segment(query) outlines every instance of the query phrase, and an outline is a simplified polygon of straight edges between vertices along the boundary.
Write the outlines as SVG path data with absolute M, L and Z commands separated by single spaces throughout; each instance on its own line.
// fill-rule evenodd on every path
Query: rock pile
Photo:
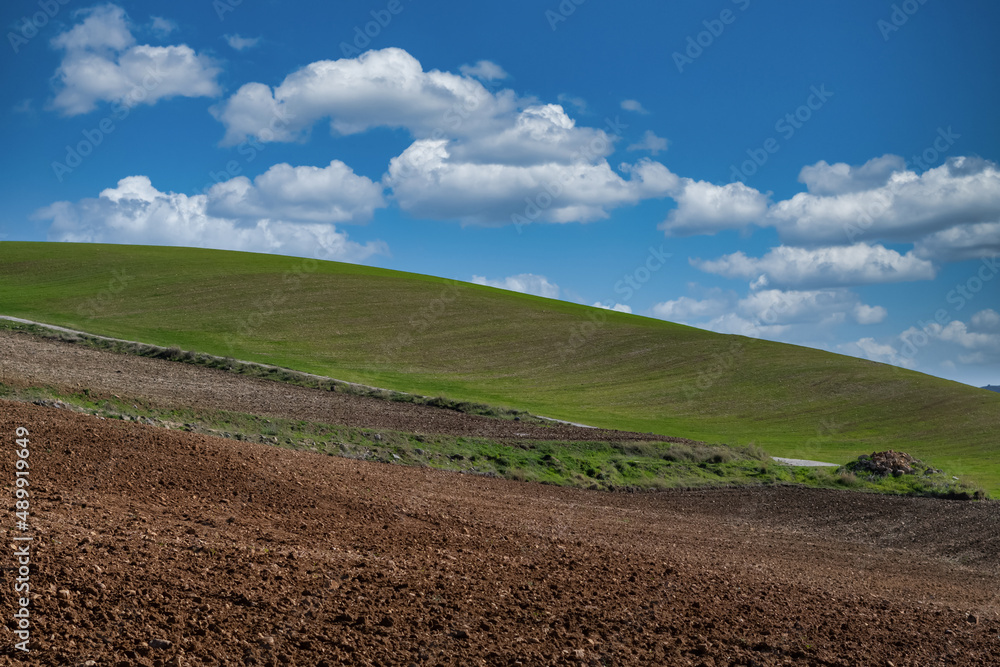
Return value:
M 891 450 L 881 452 L 874 452 L 870 455 L 863 455 L 846 466 L 854 473 L 865 473 L 884 477 L 890 475 L 897 477 L 907 474 L 931 474 L 938 473 L 942 471 L 934 469 L 908 454 Z

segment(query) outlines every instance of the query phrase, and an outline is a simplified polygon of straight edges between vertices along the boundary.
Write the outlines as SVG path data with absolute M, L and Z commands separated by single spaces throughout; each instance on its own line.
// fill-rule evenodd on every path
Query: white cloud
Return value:
M 388 252 L 385 244 L 379 241 L 362 245 L 352 241 L 332 225 L 320 223 L 302 224 L 271 218 L 260 218 L 247 225 L 231 219 L 212 216 L 207 213 L 208 195 L 193 195 L 157 191 L 146 176 L 130 176 L 119 181 L 117 187 L 105 189 L 98 198 L 57 202 L 36 212 L 34 218 L 52 221 L 48 234 L 49 241 L 90 242 L 184 246 L 274 253 L 353 262 L 363 261 L 374 254 Z
M 824 160 L 800 170 L 799 181 L 805 184 L 812 195 L 827 196 L 862 191 L 884 186 L 894 172 L 905 171 L 905 160 L 899 156 L 888 154 L 881 157 L 872 159 L 860 166 L 851 166 L 845 163 L 838 163 L 831 165 Z
M 885 155 L 858 166 L 820 162 L 802 169 L 799 178 L 809 190 L 770 205 L 767 195 L 738 182 L 721 186 L 685 178 L 676 198 L 677 206 L 659 226 L 669 235 L 713 234 L 724 229 L 746 229 L 752 225 L 775 228 L 785 246 L 841 245 L 858 247 L 860 240 L 876 248 L 876 241 L 914 243 L 913 252 L 902 256 L 910 268 L 924 274 L 930 266 L 916 260 L 951 262 L 1000 255 L 1000 167 L 995 163 L 975 157 L 955 157 L 920 174 L 907 169 L 899 156 Z M 887 279 L 893 274 L 890 270 L 882 275 Z
M 877 342 L 874 338 L 866 337 L 853 342 L 839 345 L 838 348 L 842 353 L 875 361 L 907 368 L 915 368 L 914 359 L 902 355 L 896 348 L 889 344 Z
M 735 313 L 726 313 L 698 326 L 705 329 L 719 333 L 740 335 L 751 337 L 761 337 L 774 340 L 780 339 L 792 328 L 786 324 L 766 324 L 757 319 L 748 318 Z
M 995 164 L 975 158 L 960 157 L 950 159 L 943 165 L 918 175 L 911 171 L 895 171 L 881 187 L 830 195 L 800 193 L 771 207 L 768 213 L 768 222 L 774 225 L 783 239 L 793 242 L 816 243 L 848 243 L 862 237 L 870 239 L 892 239 L 914 242 L 924 236 L 960 225 L 995 222 L 1000 216 L 1000 171 Z M 935 249 L 932 241 L 928 241 L 925 256 L 933 255 Z
M 859 324 L 865 325 L 872 324 L 876 324 L 884 321 L 889 312 L 882 306 L 870 306 L 859 302 L 855 307 L 853 313 L 855 321 Z
M 955 226 L 927 236 L 916 243 L 914 253 L 920 257 L 942 261 L 958 261 L 997 256 L 1000 252 L 1000 222 L 986 222 Z
M 992 309 L 985 309 L 974 314 L 970 322 L 972 331 L 984 333 L 1000 333 L 1000 313 Z
M 632 99 L 626 99 L 621 102 L 621 108 L 625 110 L 647 115 L 649 113 L 642 105 L 639 101 Z
M 237 34 L 230 35 L 225 35 L 224 37 L 230 47 L 237 51 L 241 51 L 255 47 L 260 42 L 260 37 L 255 37 L 251 38 L 247 37 L 243 37 Z
M 568 95 L 568 94 L 561 93 L 557 96 L 557 100 L 562 104 L 569 104 L 579 113 L 586 113 L 588 109 L 588 106 L 585 99 L 581 97 Z
M 812 290 L 784 290 L 770 289 L 750 293 L 737 304 L 737 311 L 744 316 L 767 325 L 805 323 L 836 324 L 844 321 L 847 313 L 854 312 L 858 304 L 858 297 L 849 291 L 842 289 Z
M 613 151 L 613 139 L 602 130 L 578 127 L 559 104 L 528 106 L 512 117 L 508 126 L 474 136 L 449 141 L 449 152 L 457 161 L 484 164 L 525 165 L 537 165 L 551 163 L 566 165 L 576 162 L 595 163 Z
M 762 285 L 793 287 L 825 287 L 934 279 L 935 271 L 931 262 L 915 257 L 911 251 L 903 255 L 879 245 L 873 246 L 859 243 L 852 246 L 839 246 L 810 249 L 782 246 L 772 249 L 761 258 L 748 257 L 741 251 L 713 260 L 692 260 L 691 264 L 703 271 L 732 278 L 743 278 L 749 280 L 764 278 Z
M 602 129 L 578 126 L 560 105 L 516 98 L 511 91 L 490 92 L 472 75 L 495 78 L 505 73 L 488 60 L 462 68 L 462 75 L 434 70 L 425 73 L 420 63 L 403 49 L 389 48 L 335 61 L 314 62 L 290 74 L 274 90 L 261 83 L 248 83 L 212 111 L 227 129 L 223 144 L 233 144 L 253 135 L 264 141 L 292 141 L 304 137 L 318 120 L 329 117 L 333 134 L 354 134 L 377 126 L 404 128 L 415 138 L 412 145 L 391 160 L 383 181 L 402 210 L 415 216 L 436 219 L 456 219 L 469 224 L 519 224 L 531 222 L 585 222 L 606 218 L 613 208 L 671 194 L 680 182 L 664 165 L 646 159 L 612 169 L 607 160 L 617 140 Z
M 469 77 L 475 77 L 483 80 L 492 81 L 507 78 L 508 74 L 497 64 L 487 60 L 480 60 L 474 65 L 462 65 L 459 69 L 462 74 Z
M 55 74 L 57 91 L 51 106 L 68 116 L 83 114 L 93 110 L 98 102 L 120 102 L 129 106 L 142 103 L 151 105 L 162 99 L 178 96 L 195 97 L 219 95 L 220 90 L 216 80 L 220 70 L 209 57 L 197 54 L 187 45 L 163 46 L 135 45 L 124 11 L 116 5 L 104 5 L 77 13 L 85 17 L 82 22 L 51 40 L 53 46 L 66 52 Z
M 651 310 L 654 317 L 670 321 L 687 323 L 720 316 L 732 308 L 732 303 L 719 299 L 712 298 L 700 300 L 685 296 L 676 299 L 655 304 Z
M 366 177 L 357 175 L 343 162 L 334 159 L 329 166 L 323 168 L 308 166 L 293 167 L 286 163 L 276 164 L 252 181 L 242 175 L 209 188 L 206 213 L 215 217 L 245 220 L 272 218 L 298 222 L 365 222 L 371 218 L 375 208 L 384 207 L 383 188 Z
M 134 43 L 134 39 L 128 26 L 124 10 L 120 7 L 110 4 L 79 11 L 75 16 L 85 16 L 84 20 L 69 30 L 58 35 L 52 41 L 52 46 L 71 52 L 91 50 L 123 51 Z
M 632 310 L 630 306 L 618 303 L 610 304 L 605 304 L 601 302 L 596 302 L 591 306 L 598 308 L 631 314 Z
M 161 38 L 169 36 L 169 34 L 178 29 L 176 22 L 162 17 L 154 16 L 153 15 L 152 20 L 151 28 L 154 33 Z
M 838 346 L 839 350 L 845 353 L 912 369 L 925 369 L 940 374 L 955 375 L 957 370 L 965 374 L 973 372 L 982 373 L 1000 362 L 1000 316 L 990 308 L 973 314 L 969 325 L 960 320 L 950 320 L 943 324 L 933 321 L 909 327 L 898 335 L 879 341 L 872 338 L 863 338 L 855 342 Z
M 659 137 L 651 130 L 647 130 L 644 134 L 642 140 L 627 147 L 628 151 L 635 151 L 640 150 L 647 151 L 656 156 L 659 152 L 667 150 L 668 144 L 667 139 Z
M 471 135 L 501 124 L 497 119 L 516 110 L 516 99 L 508 90 L 493 95 L 476 78 L 433 70 L 425 73 L 418 61 L 401 48 L 368 51 L 357 57 L 313 62 L 291 73 L 274 90 L 262 83 L 247 83 L 212 111 L 226 129 L 223 145 L 234 145 L 253 135 L 266 142 L 275 141 L 287 142 L 299 139 L 320 119 L 329 118 L 332 133 L 349 136 L 379 126 L 405 128 L 418 138 Z M 272 127 L 274 117 L 287 119 L 279 131 Z
M 861 303 L 857 295 L 845 289 L 809 290 L 781 290 L 772 289 L 752 292 L 742 299 L 735 294 L 717 291 L 703 299 L 684 297 L 656 304 L 651 309 L 652 316 L 718 332 L 791 341 L 806 337 L 829 336 L 833 327 L 846 322 L 849 317 L 859 324 L 871 324 L 882 320 L 887 314 L 884 308 Z
M 544 276 L 526 273 L 507 277 L 501 280 L 490 280 L 482 276 L 473 276 L 472 283 L 549 298 L 558 298 L 560 291 L 558 285 L 552 283 Z
M 524 166 L 505 164 L 487 164 L 453 159 L 446 140 L 418 140 L 400 156 L 391 160 L 385 184 L 393 189 L 395 199 L 403 210 L 415 216 L 436 219 L 459 219 L 465 223 L 480 224 L 545 221 L 550 222 L 585 222 L 606 218 L 610 208 L 635 203 L 644 198 L 665 196 L 677 178 L 659 163 L 641 161 L 635 165 L 622 165 L 631 176 L 627 181 L 612 170 L 605 160 L 594 164 L 583 162 L 567 164 L 553 162 Z
M 957 344 L 967 349 L 982 352 L 988 352 L 1000 358 L 1000 334 L 992 333 L 981 333 L 970 331 L 966 324 L 959 320 L 952 320 L 943 326 L 935 322 L 930 324 L 925 330 L 934 337 L 940 340 Z
M 695 181 L 689 178 L 682 178 L 679 192 L 671 195 L 677 202 L 677 208 L 671 211 L 666 220 L 660 223 L 659 228 L 666 231 L 668 235 L 712 234 L 727 229 L 738 229 L 760 220 L 767 210 L 768 196 L 737 181 L 720 187 L 705 181 Z

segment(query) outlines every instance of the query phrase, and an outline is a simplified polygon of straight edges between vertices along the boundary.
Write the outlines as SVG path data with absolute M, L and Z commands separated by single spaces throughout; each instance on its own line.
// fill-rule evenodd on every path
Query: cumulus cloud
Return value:
M 344 162 L 334 160 L 326 167 L 299 166 L 295 167 L 285 163 L 275 165 L 251 181 L 243 175 L 215 185 L 209 189 L 206 207 L 207 214 L 215 217 L 248 220 L 271 218 L 300 222 L 365 222 L 372 217 L 374 209 L 385 206 L 382 186 L 363 176 L 356 175 Z
M 885 155 L 858 166 L 822 161 L 801 170 L 799 179 L 808 190 L 771 205 L 769 195 L 738 182 L 722 186 L 683 178 L 680 191 L 673 195 L 678 205 L 659 226 L 669 235 L 713 234 L 724 229 L 745 229 L 751 226 L 774 227 L 785 246 L 857 246 L 861 240 L 877 249 L 877 242 L 914 243 L 914 251 L 903 256 L 908 269 L 927 274 L 929 265 L 918 261 L 949 262 L 996 256 L 1000 251 L 1000 167 L 995 163 L 975 157 L 955 157 L 920 174 L 906 168 L 903 159 L 894 155 Z M 885 279 L 894 274 L 890 271 L 881 274 Z
M 607 217 L 609 208 L 635 203 L 642 199 L 667 195 L 677 178 L 660 164 L 647 161 L 623 166 L 631 178 L 627 180 L 610 168 L 606 161 L 591 163 L 582 161 L 568 164 L 553 162 L 531 165 L 489 164 L 453 159 L 447 140 L 420 140 L 411 145 L 402 155 L 391 160 L 385 184 L 392 188 L 395 199 L 401 208 L 414 216 L 437 219 L 458 219 L 465 223 L 476 224 L 546 222 L 586 222 Z
M 492 94 L 476 78 L 435 70 L 425 72 L 418 61 L 401 48 L 366 51 L 358 57 L 313 62 L 290 74 L 275 88 L 256 82 L 246 84 L 212 111 L 226 129 L 223 145 L 235 145 L 252 135 L 265 142 L 286 142 L 298 140 L 320 119 L 329 119 L 332 132 L 337 135 L 357 134 L 373 127 L 405 128 L 418 138 L 449 135 L 469 135 L 497 125 L 499 117 L 516 109 L 516 101 L 510 90 Z M 272 120 L 276 117 L 288 119 L 279 131 L 274 131 Z
M 621 102 L 621 108 L 625 110 L 647 115 L 649 113 L 642 105 L 639 101 L 632 99 L 626 99 Z
M 1000 252 L 1000 222 L 985 222 L 955 226 L 929 235 L 919 240 L 915 245 L 914 254 L 920 257 L 941 261 L 958 261 L 997 256 Z
M 916 364 L 912 358 L 904 355 L 893 345 L 886 343 L 881 343 L 870 337 L 865 337 L 853 342 L 839 345 L 837 349 L 842 353 L 863 358 L 906 368 L 914 368 Z
M 950 159 L 943 165 L 918 175 L 911 171 L 893 171 L 885 184 L 879 187 L 828 195 L 801 193 L 774 205 L 768 212 L 768 222 L 776 227 L 784 240 L 799 243 L 849 243 L 861 237 L 915 242 L 925 236 L 961 225 L 996 222 L 1000 217 L 1000 171 L 996 164 L 975 158 L 959 157 Z M 928 241 L 924 252 L 927 256 L 935 254 L 933 241 Z
M 726 229 L 738 229 L 759 221 L 768 209 L 768 196 L 739 182 L 720 186 L 704 181 L 682 178 L 678 192 L 670 194 L 677 202 L 677 206 L 658 227 L 671 235 L 713 234 Z
M 853 312 L 858 306 L 858 296 L 844 289 L 810 290 L 784 290 L 770 289 L 753 292 L 737 303 L 737 311 L 742 315 L 767 324 L 817 323 L 822 324 L 835 324 L 845 321 L 847 314 Z
M 992 309 L 985 309 L 974 314 L 970 321 L 970 330 L 983 333 L 1000 333 L 1000 313 Z
M 905 170 L 905 160 L 899 156 L 889 154 L 873 159 L 860 166 L 852 166 L 845 163 L 838 163 L 831 165 L 824 160 L 800 170 L 799 181 L 807 186 L 808 191 L 812 194 L 820 196 L 829 196 L 862 191 L 884 186 L 893 173 Z
M 173 21 L 162 17 L 154 16 L 152 18 L 151 30 L 159 37 L 164 38 L 174 31 L 178 29 L 177 24 Z
M 255 37 L 251 38 L 247 37 L 243 37 L 237 34 L 230 35 L 225 35 L 224 37 L 230 47 L 237 51 L 241 51 L 255 47 L 260 42 L 260 37 Z
M 630 306 L 618 303 L 611 304 L 607 304 L 600 302 L 595 302 L 592 306 L 597 308 L 630 314 L 633 312 Z
M 717 292 L 703 299 L 683 297 L 654 305 L 650 312 L 655 317 L 723 333 L 787 340 L 790 335 L 829 335 L 831 328 L 851 320 L 859 324 L 873 324 L 881 321 L 888 315 L 884 308 L 862 303 L 857 295 L 845 289 L 805 290 L 785 290 L 769 289 L 752 292 L 742 298 L 733 293 Z
M 504 278 L 500 280 L 491 280 L 481 276 L 473 275 L 472 283 L 549 298 L 558 298 L 560 291 L 558 285 L 550 282 L 545 276 L 528 273 L 524 273 Z
M 902 356 L 914 360 L 920 357 L 922 366 L 931 363 L 946 363 L 953 369 L 956 361 L 960 364 L 980 367 L 1000 363 L 1000 332 L 977 330 L 976 320 L 983 324 L 983 318 L 992 319 L 990 314 L 982 315 L 978 312 L 973 318 L 972 327 L 960 320 L 952 320 L 942 324 L 938 322 L 922 323 L 918 326 L 911 326 L 897 337 Z
M 503 79 L 508 77 L 507 72 L 497 64 L 487 60 L 480 60 L 474 65 L 462 65 L 459 69 L 462 74 L 469 77 L 474 77 L 489 81 Z
M 132 176 L 120 180 L 115 188 L 104 189 L 98 197 L 72 202 L 57 202 L 36 212 L 34 218 L 51 221 L 47 240 L 55 241 L 185 246 L 263 252 L 354 262 L 362 261 L 375 254 L 388 252 L 383 242 L 355 243 L 329 223 L 299 223 L 268 217 L 261 217 L 249 223 L 211 215 L 207 212 L 210 195 L 189 195 L 156 190 L 147 176 Z
M 633 151 L 648 151 L 652 154 L 656 156 L 659 152 L 667 150 L 668 144 L 667 139 L 657 136 L 652 130 L 647 130 L 644 134 L 642 139 L 638 142 L 628 146 L 626 150 Z
M 51 42 L 54 47 L 71 52 L 77 52 L 91 50 L 100 50 L 123 51 L 134 43 L 134 39 L 128 26 L 124 10 L 120 7 L 109 4 L 79 11 L 75 16 L 86 18 L 71 29 L 56 36 Z
M 959 367 L 965 366 L 966 372 L 980 372 L 1000 362 L 1000 315 L 992 309 L 985 309 L 972 315 L 969 322 L 958 320 L 922 322 L 906 329 L 897 335 L 880 340 L 866 338 L 838 346 L 840 352 L 908 368 L 933 369 L 937 372 L 952 376 Z
M 732 304 L 724 300 L 711 298 L 707 299 L 696 299 L 685 296 L 675 299 L 655 304 L 651 310 L 654 317 L 671 321 L 688 323 L 720 316 L 732 308 Z
M 838 246 L 810 249 L 782 246 L 772 249 L 761 258 L 748 257 L 741 251 L 713 260 L 691 260 L 692 265 L 706 272 L 733 278 L 761 281 L 762 285 L 805 287 L 856 285 L 934 279 L 935 270 L 931 262 L 915 257 L 911 251 L 903 255 L 879 245 L 874 246 L 860 243 L 850 246 Z
M 874 324 L 880 323 L 888 316 L 888 310 L 881 306 L 870 306 L 862 303 L 858 303 L 853 310 L 853 315 L 856 322 L 863 325 Z
M 114 5 L 104 5 L 76 13 L 86 18 L 71 29 L 56 36 L 51 43 L 65 53 L 54 77 L 57 92 L 50 105 L 69 117 L 94 110 L 98 102 L 122 102 L 130 106 L 141 103 L 151 105 L 162 99 L 178 96 L 192 97 L 215 96 L 220 92 L 216 79 L 220 70 L 209 57 L 195 53 L 188 45 L 158 46 L 136 45 L 123 9 Z
M 449 151 L 456 160 L 484 164 L 531 165 L 554 163 L 565 165 L 575 162 L 595 163 L 613 151 L 613 140 L 601 129 L 577 127 L 575 121 L 568 116 L 560 105 L 548 104 L 530 106 L 512 116 L 512 121 L 508 126 L 474 136 L 455 139 L 449 142 Z
M 971 331 L 964 321 L 953 320 L 942 326 L 936 322 L 930 324 L 925 330 L 934 337 L 940 340 L 958 344 L 964 348 L 990 354 L 1000 358 L 1000 334 Z
M 520 224 L 532 222 L 586 222 L 608 217 L 610 209 L 668 195 L 676 189 L 680 180 L 663 165 L 646 159 L 613 169 L 606 158 L 614 151 L 617 135 L 598 128 L 578 126 L 561 105 L 517 98 L 511 90 L 489 91 L 479 79 L 496 79 L 506 74 L 489 60 L 461 68 L 461 74 L 424 70 L 419 62 L 403 49 L 389 48 L 335 61 L 316 61 L 292 73 L 273 89 L 262 83 L 248 83 L 212 111 L 227 129 L 223 144 L 234 144 L 252 135 L 263 141 L 293 141 L 304 137 L 319 119 L 328 119 L 333 134 L 354 134 L 375 127 L 405 128 L 414 138 L 412 145 L 391 160 L 382 182 L 401 209 L 415 216 L 434 219 L 453 219 L 470 224 Z

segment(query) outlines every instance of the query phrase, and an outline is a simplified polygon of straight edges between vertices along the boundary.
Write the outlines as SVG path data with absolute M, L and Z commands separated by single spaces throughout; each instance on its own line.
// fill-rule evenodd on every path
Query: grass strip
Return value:
M 887 478 L 857 475 L 843 466 L 837 469 L 791 467 L 775 463 L 765 451 L 755 446 L 732 447 L 724 444 L 685 444 L 651 441 L 629 442 L 521 440 L 499 441 L 488 438 L 417 434 L 380 429 L 357 428 L 312 421 L 276 418 L 232 411 L 156 407 L 143 400 L 100 395 L 87 389 L 67 395 L 48 387 L 16 388 L 0 384 L 0 398 L 71 410 L 104 418 L 133 422 L 291 449 L 368 461 L 431 468 L 520 481 L 597 490 L 627 492 L 785 484 L 948 499 L 987 499 L 986 493 L 941 471 Z

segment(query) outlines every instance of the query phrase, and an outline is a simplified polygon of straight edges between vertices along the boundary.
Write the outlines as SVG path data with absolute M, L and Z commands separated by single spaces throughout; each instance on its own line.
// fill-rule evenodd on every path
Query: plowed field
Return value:
M 0 401 L 1 474 L 8 511 L 0 523 L 4 538 L 0 663 L 32 665 L 786 665 L 1000 665 L 998 563 L 1000 559 L 1000 504 L 904 498 L 790 488 L 627 494 L 574 490 L 325 456 L 99 418 L 47 407 Z M 16 536 L 30 536 L 30 654 L 15 650 Z M 85 376 L 92 361 L 83 358 L 60 377 L 67 386 L 82 382 L 109 391 L 153 390 L 128 365 Z M 15 432 L 19 426 L 29 430 L 31 495 L 27 531 L 17 529 L 14 506 Z M 31 354 L 5 347 L 2 377 L 38 384 L 45 378 L 29 371 Z M 175 395 L 190 398 L 196 379 Z

